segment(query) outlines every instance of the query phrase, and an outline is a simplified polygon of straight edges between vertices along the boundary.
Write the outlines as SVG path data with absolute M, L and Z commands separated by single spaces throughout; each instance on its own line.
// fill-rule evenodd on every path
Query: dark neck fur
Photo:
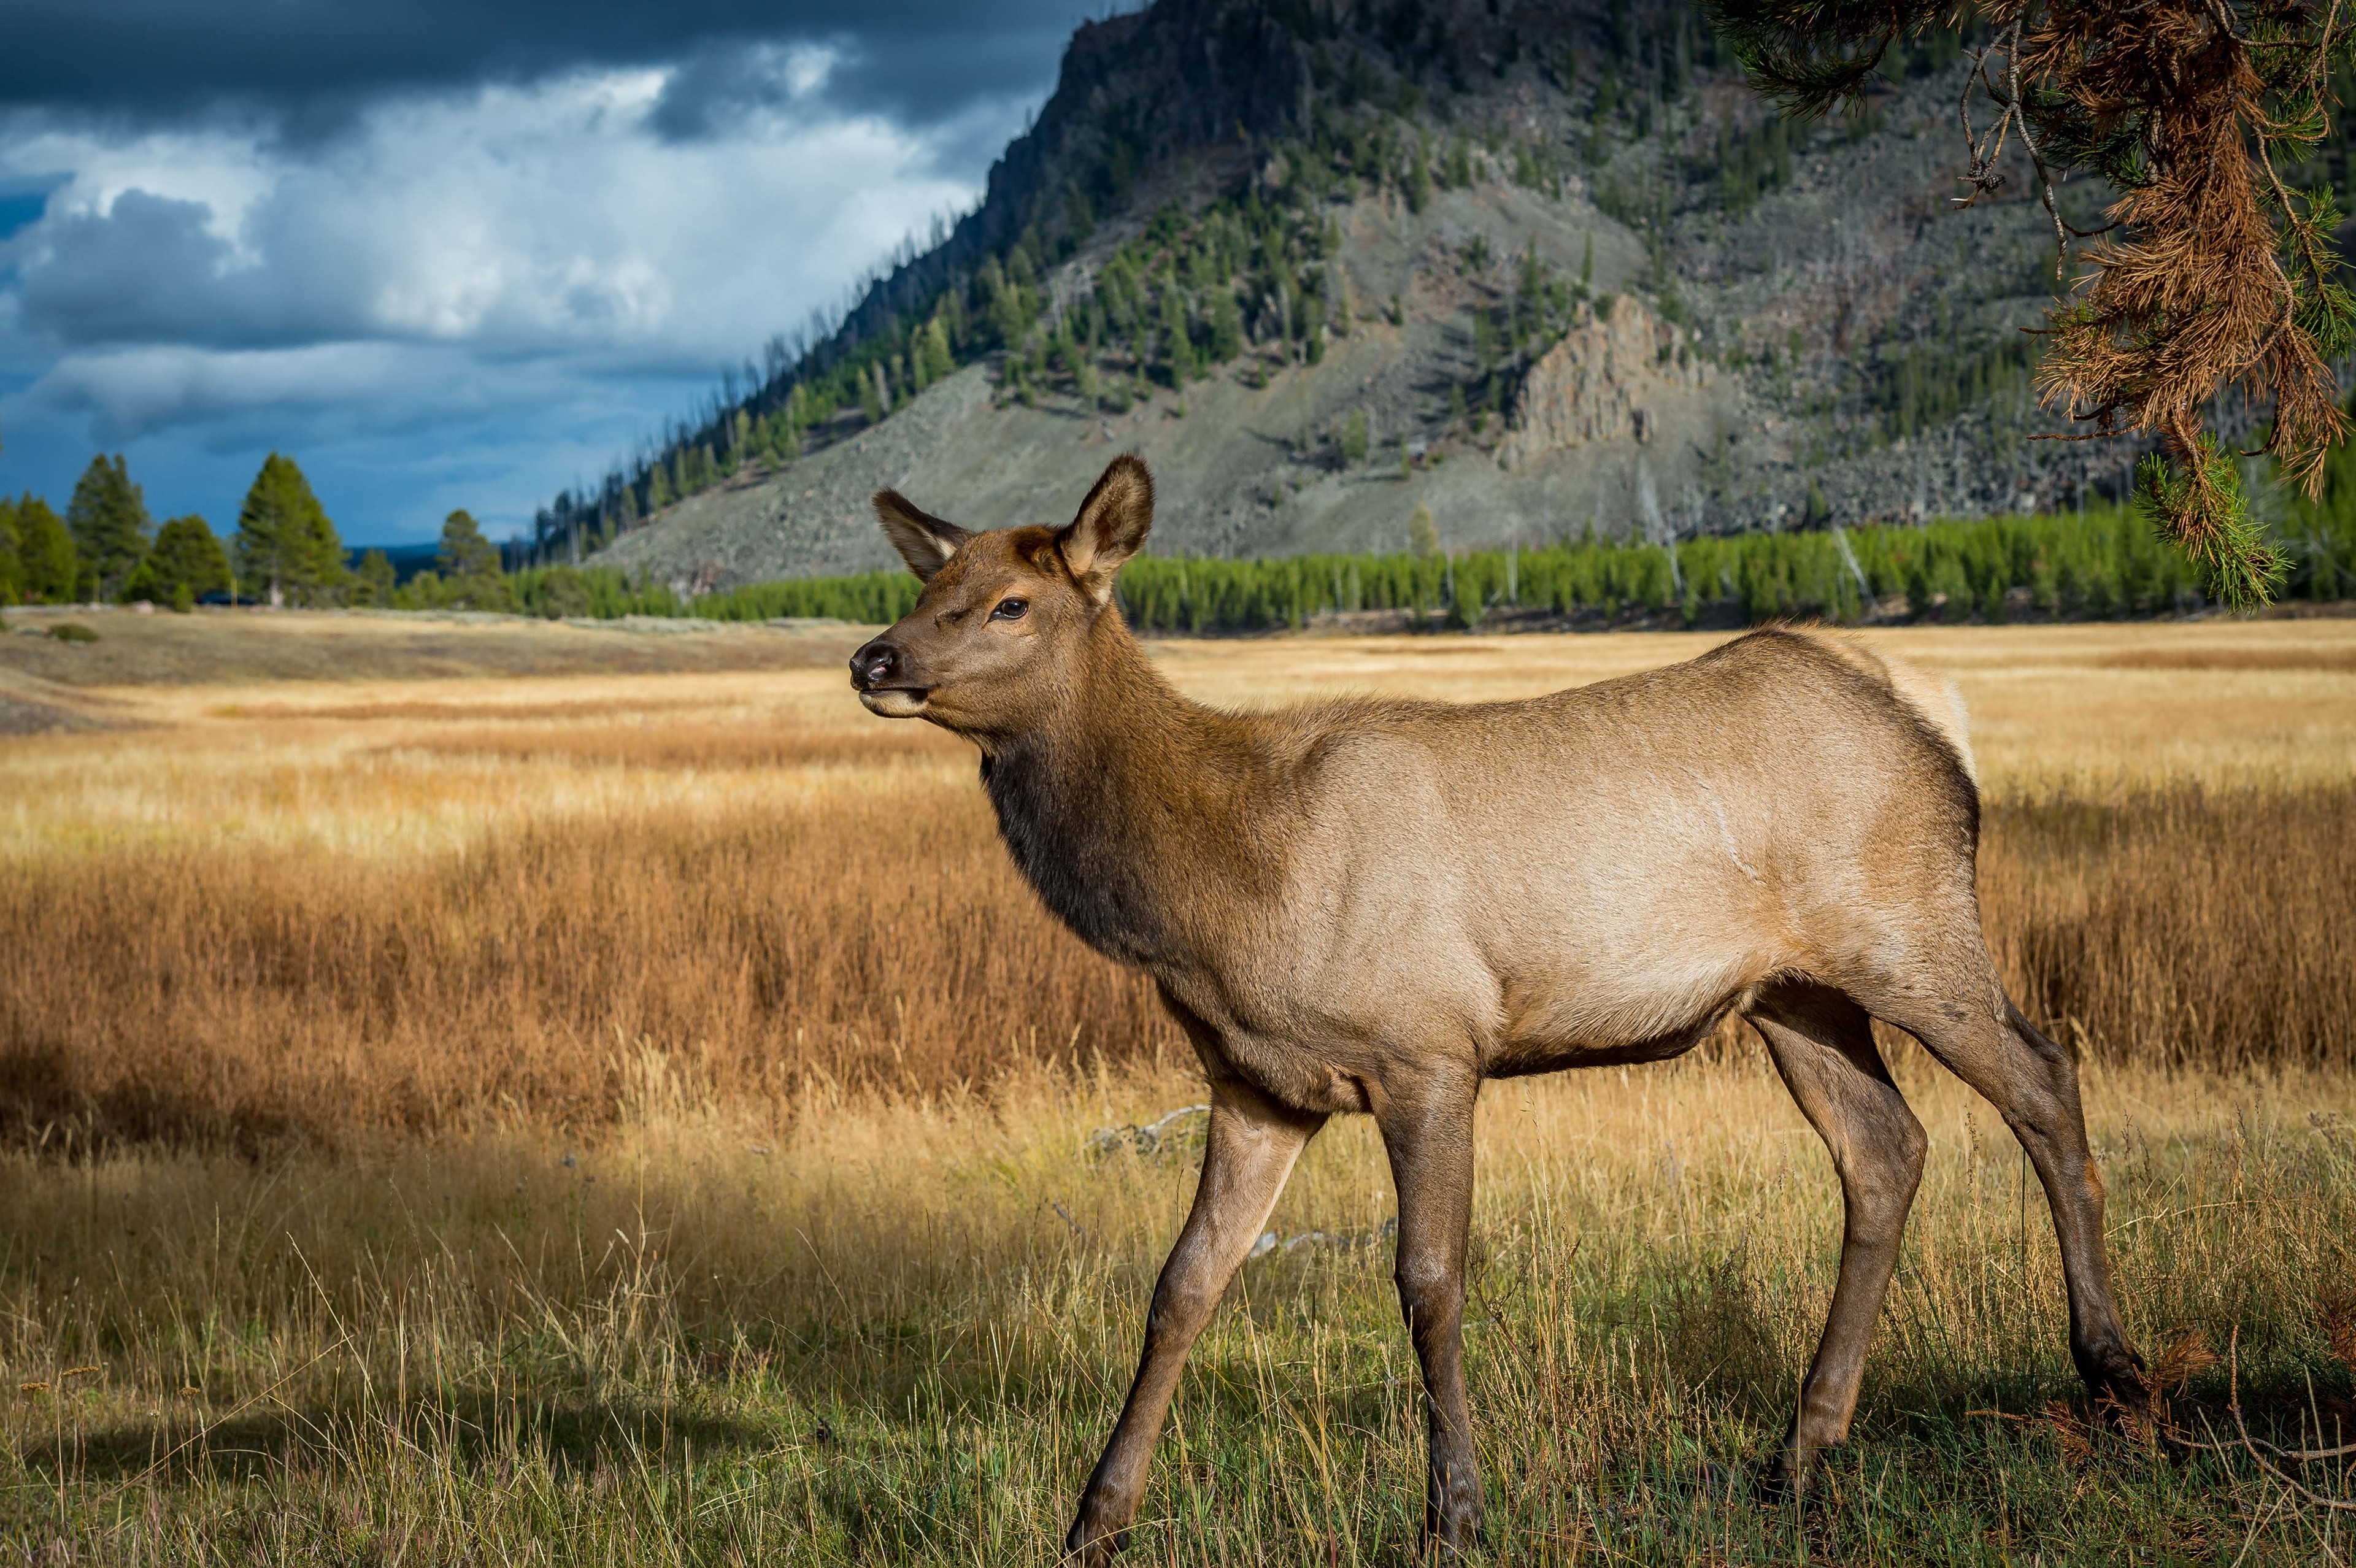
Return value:
M 1273 883 L 1276 868 L 1266 848 L 1269 770 L 1255 750 L 1247 721 L 1190 701 L 1161 677 L 1112 609 L 1094 624 L 1061 702 L 1036 725 L 986 743 L 981 774 L 1012 858 L 1050 908 L 1090 944 L 1120 960 L 1147 967 L 1185 966 L 1199 956 L 1201 929 L 1194 917 L 1210 897 L 1226 903 Z

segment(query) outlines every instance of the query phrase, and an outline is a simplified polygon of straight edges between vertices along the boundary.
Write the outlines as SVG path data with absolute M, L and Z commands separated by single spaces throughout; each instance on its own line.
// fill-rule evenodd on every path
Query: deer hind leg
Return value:
M 2149 1406 L 2142 1360 L 2130 1344 L 2115 1304 L 2104 1227 L 2104 1189 L 2087 1138 L 2075 1063 L 2069 1052 L 2038 1029 L 2007 997 L 1975 932 L 1968 950 L 1948 965 L 1933 966 L 1929 981 L 1890 987 L 1886 998 L 1865 1000 L 1874 1015 L 1907 1031 L 1997 1110 L 2026 1152 L 2047 1195 L 2057 1233 L 2069 1306 L 2072 1356 L 2097 1407 L 2115 1405 L 2138 1418 Z
M 1188 1352 L 1208 1321 L 1277 1201 L 1300 1153 L 1327 1118 L 1287 1108 L 1237 1079 L 1217 1079 L 1212 1083 L 1212 1106 L 1202 1170 L 1190 1213 L 1158 1279 L 1149 1310 L 1141 1364 L 1111 1437 L 1087 1485 L 1066 1545 L 1066 1562 L 1100 1565 L 1116 1552 L 1141 1499 L 1148 1467 Z
M 1872 1038 L 1869 1015 L 1844 995 L 1817 986 L 1777 986 L 1759 997 L 1748 1016 L 1765 1040 L 1779 1073 L 1832 1156 L 1844 1192 L 1846 1216 L 1839 1275 L 1824 1334 L 1801 1389 L 1798 1408 L 1772 1472 L 1783 1480 L 1797 1480 L 1814 1454 L 1844 1441 L 1853 1415 L 1869 1339 L 1896 1266 L 1902 1232 L 1922 1168 L 1926 1136 L 1890 1078 Z

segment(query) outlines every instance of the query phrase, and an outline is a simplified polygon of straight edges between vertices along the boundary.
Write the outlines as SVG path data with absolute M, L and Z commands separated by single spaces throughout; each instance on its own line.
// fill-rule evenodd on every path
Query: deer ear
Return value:
M 917 508 L 895 490 L 888 488 L 876 491 L 872 503 L 884 531 L 910 571 L 922 581 L 929 581 L 971 536 L 967 530 Z
M 1142 460 L 1126 453 L 1112 461 L 1083 503 L 1075 520 L 1055 537 L 1058 547 L 1072 575 L 1099 605 L 1110 602 L 1115 577 L 1122 565 L 1141 548 L 1152 524 L 1153 481 Z

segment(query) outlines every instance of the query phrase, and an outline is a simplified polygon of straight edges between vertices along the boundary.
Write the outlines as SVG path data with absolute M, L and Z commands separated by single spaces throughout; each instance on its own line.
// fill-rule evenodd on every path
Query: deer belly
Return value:
M 1597 952 L 1549 955 L 1535 964 L 1509 966 L 1502 987 L 1499 1025 L 1483 1065 L 1490 1076 L 1513 1076 L 1566 1069 L 1668 1059 L 1698 1045 L 1778 965 L 1772 955 L 1705 943 L 1682 944 L 1671 940 L 1635 953 Z

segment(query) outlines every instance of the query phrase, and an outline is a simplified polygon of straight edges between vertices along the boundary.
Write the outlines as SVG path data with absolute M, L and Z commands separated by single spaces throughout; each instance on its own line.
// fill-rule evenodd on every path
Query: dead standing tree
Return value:
M 2286 480 L 2319 495 L 2326 451 L 2348 431 L 2330 366 L 2356 343 L 2356 301 L 2340 282 L 2329 238 L 2341 218 L 2329 186 L 2296 192 L 2280 171 L 2329 133 L 2332 63 L 2350 53 L 2340 0 L 1997 0 L 1974 11 L 1944 0 L 1713 0 L 1713 20 L 1759 86 L 1790 113 L 1815 117 L 1865 98 L 1889 49 L 1903 37 L 1972 25 L 1984 30 L 1958 109 L 1969 156 L 1967 206 L 2002 184 L 1997 162 L 2017 136 L 2057 236 L 2057 277 L 2069 282 L 2073 242 L 2082 272 L 2068 299 L 2051 314 L 2037 382 L 2042 402 L 2091 427 L 2072 439 L 2157 435 L 2162 450 L 2137 465 L 2136 498 L 2157 528 L 2198 566 L 2214 594 L 2237 607 L 2266 603 L 2285 570 L 2251 513 L 2235 465 L 2205 425 L 2203 409 L 2229 386 L 2274 415 L 2263 445 Z M 2053 197 L 2055 181 L 2079 170 L 2101 176 L 2120 194 L 2098 230 L 2072 228 Z

